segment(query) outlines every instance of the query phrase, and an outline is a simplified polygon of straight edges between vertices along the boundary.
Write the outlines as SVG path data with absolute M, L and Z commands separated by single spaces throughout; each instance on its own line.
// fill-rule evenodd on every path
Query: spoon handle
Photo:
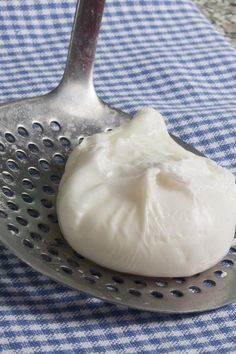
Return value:
M 63 79 L 64 83 L 70 81 L 78 81 L 84 85 L 91 85 L 93 81 L 93 67 L 95 55 L 97 39 L 102 18 L 105 0 L 78 0 L 75 15 L 67 61 L 66 67 Z

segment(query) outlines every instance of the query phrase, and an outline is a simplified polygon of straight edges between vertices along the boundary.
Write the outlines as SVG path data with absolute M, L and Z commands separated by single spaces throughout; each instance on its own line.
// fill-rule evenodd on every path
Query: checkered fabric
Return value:
M 112 105 L 131 113 L 146 105 L 155 107 L 165 115 L 169 130 L 191 144 L 222 165 L 236 172 L 236 52 L 213 28 L 199 12 L 190 0 L 107 0 L 97 52 L 95 79 L 97 90 L 101 97 Z M 0 250 L 0 352 L 5 353 L 198 353 L 236 353 L 236 304 L 213 312 L 191 315 L 161 315 L 122 308 L 88 297 L 59 284 L 33 270 L 18 259 L 1 245 Z M 0 0 L 0 100 L 4 102 L 44 93 L 56 86 L 62 75 L 65 63 L 76 0 Z

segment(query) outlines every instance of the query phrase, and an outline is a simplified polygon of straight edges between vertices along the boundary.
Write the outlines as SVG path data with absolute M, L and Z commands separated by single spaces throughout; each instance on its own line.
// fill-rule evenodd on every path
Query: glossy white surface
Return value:
M 82 255 L 101 265 L 118 271 L 148 276 L 168 277 L 189 276 L 203 271 L 214 265 L 225 256 L 233 240 L 236 221 L 236 189 L 233 174 L 206 158 L 197 156 L 185 150 L 172 140 L 168 133 L 162 116 L 153 109 L 145 108 L 136 114 L 133 120 L 112 132 L 97 134 L 85 139 L 70 155 L 60 187 L 57 203 L 58 216 L 61 229 L 69 244 Z

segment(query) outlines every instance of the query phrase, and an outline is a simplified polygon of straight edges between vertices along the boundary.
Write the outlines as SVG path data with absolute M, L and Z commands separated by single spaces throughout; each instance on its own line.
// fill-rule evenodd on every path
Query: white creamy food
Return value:
M 101 133 L 87 138 L 71 153 L 60 185 L 57 206 L 60 227 L 68 243 L 81 254 L 96 263 L 114 270 L 148 276 L 168 277 L 189 276 L 203 271 L 213 266 L 226 255 L 234 236 L 236 221 L 236 189 L 234 176 L 228 171 L 207 158 L 197 156 L 185 150 L 172 140 L 161 115 L 153 109 L 145 108 L 137 113 L 133 120 L 109 133 Z

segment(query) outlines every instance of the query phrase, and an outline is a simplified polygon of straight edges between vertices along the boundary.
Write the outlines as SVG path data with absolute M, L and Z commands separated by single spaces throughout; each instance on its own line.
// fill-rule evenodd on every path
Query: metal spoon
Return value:
M 72 148 L 78 144 L 84 136 L 93 134 L 119 125 L 130 118 L 126 113 L 116 110 L 98 98 L 93 85 L 93 67 L 96 43 L 105 0 L 80 0 L 77 6 L 67 63 L 63 78 L 58 87 L 46 95 L 2 105 L 0 109 L 0 151 L 1 175 L 0 213 L 1 241 L 20 258 L 40 272 L 67 285 L 103 300 L 145 310 L 176 313 L 209 310 L 236 301 L 236 248 L 232 247 L 230 253 L 222 263 L 206 272 L 191 278 L 165 279 L 148 278 L 118 273 L 101 267 L 85 259 L 73 251 L 64 240 L 57 223 L 55 204 L 58 184 L 64 169 L 65 161 Z M 196 153 L 200 153 L 179 139 L 175 138 L 181 145 Z

